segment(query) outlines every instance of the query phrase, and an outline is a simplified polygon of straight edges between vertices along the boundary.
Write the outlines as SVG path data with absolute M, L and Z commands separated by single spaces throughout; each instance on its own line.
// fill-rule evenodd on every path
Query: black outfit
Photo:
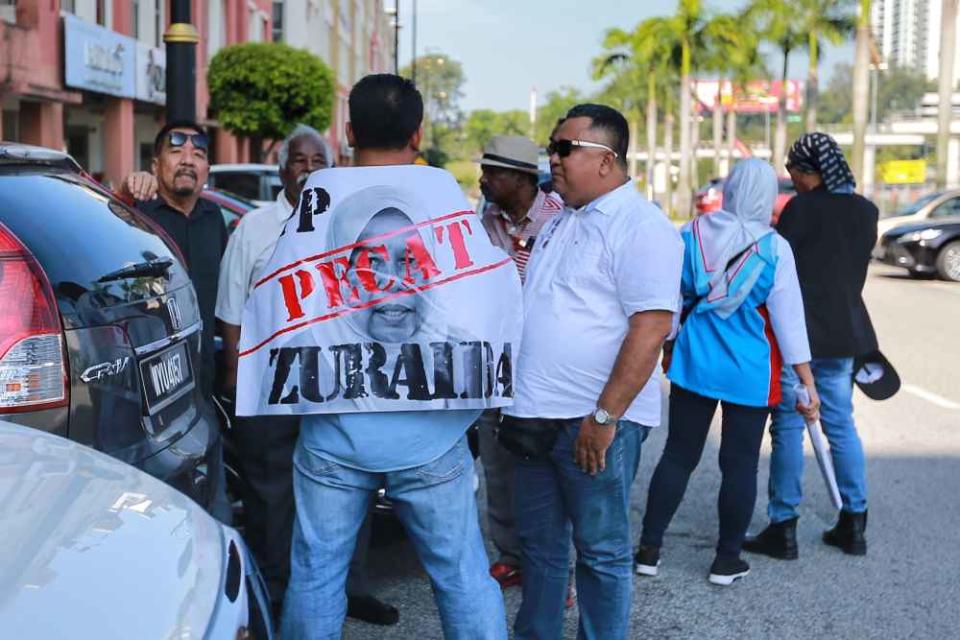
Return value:
M 783 210 L 776 229 L 793 247 L 805 310 L 807 329 L 813 358 L 836 358 L 855 357 L 877 350 L 877 339 L 862 296 L 871 253 L 877 238 L 878 210 L 870 201 L 857 194 L 830 193 L 823 187 L 793 197 Z
M 221 259 L 226 247 L 228 234 L 218 205 L 200 198 L 189 216 L 170 206 L 161 197 L 152 200 L 136 202 L 137 208 L 165 231 L 176 244 L 186 261 L 188 272 L 196 292 L 202 323 L 200 379 L 208 393 L 212 392 L 214 376 L 214 358 L 215 308 Z
M 722 478 L 718 501 L 719 523 L 718 557 L 738 557 L 752 516 L 756 495 L 756 479 L 760 447 L 766 422 L 770 409 L 766 407 L 751 407 L 705 397 L 672 383 L 669 404 L 670 427 L 667 442 L 650 484 L 640 544 L 645 547 L 661 547 L 664 534 L 683 497 L 691 474 L 698 464 L 718 401 L 722 407 L 722 427 L 719 460 Z

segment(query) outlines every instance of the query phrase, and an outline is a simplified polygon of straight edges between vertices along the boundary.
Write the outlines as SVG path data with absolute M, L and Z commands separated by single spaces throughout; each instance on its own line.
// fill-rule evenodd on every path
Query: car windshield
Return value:
M 934 193 L 926 196 L 922 197 L 903 208 L 892 214 L 890 217 L 897 217 L 913 215 L 917 213 L 927 204 L 941 195 L 940 193 Z

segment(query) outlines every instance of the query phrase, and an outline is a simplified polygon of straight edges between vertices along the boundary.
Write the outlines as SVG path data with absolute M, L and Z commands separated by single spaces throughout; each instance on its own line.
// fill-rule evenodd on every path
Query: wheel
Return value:
M 960 282 L 960 241 L 954 241 L 941 248 L 936 260 L 937 272 L 942 279 L 956 282 Z

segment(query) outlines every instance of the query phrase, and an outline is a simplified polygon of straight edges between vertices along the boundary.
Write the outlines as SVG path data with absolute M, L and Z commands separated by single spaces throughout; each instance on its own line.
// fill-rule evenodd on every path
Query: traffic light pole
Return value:
M 163 37 L 166 47 L 166 121 L 196 121 L 196 46 L 199 41 L 199 35 L 191 21 L 190 0 L 171 0 L 171 23 Z

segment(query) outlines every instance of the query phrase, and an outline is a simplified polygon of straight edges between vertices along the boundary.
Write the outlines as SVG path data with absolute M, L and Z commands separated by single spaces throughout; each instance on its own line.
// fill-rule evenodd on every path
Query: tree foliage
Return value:
M 882 121 L 892 115 L 899 113 L 910 113 L 919 108 L 924 92 L 936 90 L 935 83 L 928 81 L 923 73 L 910 69 L 896 67 L 880 72 L 877 99 L 878 120 Z M 821 122 L 829 124 L 852 123 L 852 86 L 853 66 L 847 63 L 838 63 L 834 68 L 827 89 L 821 93 L 819 109 L 819 118 Z
M 321 59 L 306 51 L 281 43 L 256 43 L 250 42 L 222 48 L 211 60 L 208 77 L 211 105 L 221 125 L 231 133 L 258 141 L 266 139 L 275 140 L 282 138 L 298 123 L 305 123 L 323 132 L 331 123 L 335 87 L 333 73 Z
M 461 127 L 463 115 L 458 102 L 463 95 L 462 89 L 465 79 L 461 63 L 442 53 L 431 52 L 418 57 L 416 61 L 416 84 L 423 97 L 425 112 L 424 122 L 428 146 L 442 148 L 443 129 L 455 129 Z M 409 65 L 401 69 L 401 75 L 411 78 L 413 68 Z M 444 149 L 445 153 L 451 154 L 452 149 Z
M 530 135 L 529 115 L 521 110 L 498 112 L 488 109 L 480 109 L 471 112 L 465 120 L 463 133 L 470 152 L 479 153 L 494 135 Z

